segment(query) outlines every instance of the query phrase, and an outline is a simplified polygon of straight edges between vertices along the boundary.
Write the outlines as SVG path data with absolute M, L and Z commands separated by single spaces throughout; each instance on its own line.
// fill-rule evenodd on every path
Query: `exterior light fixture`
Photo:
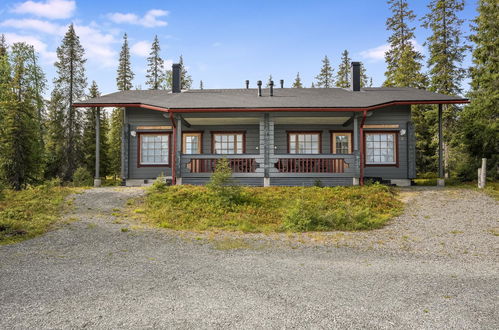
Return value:
M 136 137 L 137 134 L 135 130 L 132 130 L 130 133 L 132 137 Z

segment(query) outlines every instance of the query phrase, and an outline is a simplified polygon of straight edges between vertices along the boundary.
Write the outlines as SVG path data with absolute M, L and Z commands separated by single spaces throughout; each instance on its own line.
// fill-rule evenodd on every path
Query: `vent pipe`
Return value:
M 246 89 L 249 89 L 249 80 L 247 80 L 245 81 Z
M 282 78 L 280 81 L 280 88 L 284 88 L 284 81 Z
M 269 83 L 270 90 L 270 94 L 271 98 L 273 96 L 274 88 L 274 82 L 271 80 Z
M 172 93 L 180 93 L 181 91 L 181 76 L 180 78 L 181 72 L 181 64 L 177 63 L 173 64 L 172 65 Z
M 260 80 L 257 81 L 258 91 L 258 96 L 261 97 L 262 95 L 262 81 Z
M 361 63 L 359 62 L 352 62 L 351 65 L 351 80 L 352 78 L 351 85 L 352 91 L 360 91 L 361 87 L 360 86 L 360 67 Z

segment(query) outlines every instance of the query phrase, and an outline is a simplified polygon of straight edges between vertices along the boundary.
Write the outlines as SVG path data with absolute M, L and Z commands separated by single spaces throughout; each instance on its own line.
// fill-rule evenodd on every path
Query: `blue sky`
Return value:
M 383 53 L 389 33 L 385 28 L 385 22 L 390 13 L 385 0 L 263 1 L 258 0 L 246 1 L 183 1 L 45 0 L 17 1 L 6 0 L 0 4 L 0 33 L 6 34 L 8 42 L 24 41 L 34 45 L 38 52 L 49 82 L 53 80 L 55 52 L 69 24 L 73 22 L 86 52 L 87 61 L 86 68 L 89 81 L 95 80 L 104 94 L 117 90 L 115 81 L 117 62 L 124 32 L 128 33 L 132 52 L 132 63 L 135 74 L 134 85 L 145 87 L 146 58 L 154 35 L 158 35 L 162 49 L 162 55 L 170 66 L 182 54 L 189 72 L 194 80 L 193 88 L 198 88 L 199 81 L 203 80 L 205 88 L 238 88 L 244 86 L 244 80 L 249 79 L 253 87 L 258 79 L 265 81 L 271 73 L 275 81 L 284 78 L 286 86 L 290 86 L 298 70 L 307 88 L 319 71 L 323 55 L 328 55 L 336 72 L 342 50 L 348 49 L 353 60 L 364 61 L 368 75 L 373 78 L 374 86 L 382 85 L 385 67 Z M 466 21 L 463 27 L 465 34 L 469 34 L 469 21 L 476 16 L 476 0 L 466 2 L 465 10 L 459 14 Z M 426 6 L 429 1 L 413 0 L 408 3 L 419 19 L 427 12 Z M 417 20 L 416 45 L 426 54 L 423 44 L 430 32 L 422 28 Z M 471 63 L 468 55 L 465 66 Z

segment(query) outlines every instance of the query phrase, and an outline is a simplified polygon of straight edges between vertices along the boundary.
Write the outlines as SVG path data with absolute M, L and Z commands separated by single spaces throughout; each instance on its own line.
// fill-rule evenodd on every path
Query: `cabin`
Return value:
M 160 176 L 165 176 L 174 184 L 203 185 L 209 180 L 217 161 L 223 157 L 229 160 L 235 183 L 251 186 L 308 186 L 320 183 L 325 186 L 340 186 L 359 185 L 369 178 L 406 187 L 416 176 L 416 141 L 414 125 L 411 119 L 411 105 L 424 104 L 437 104 L 439 109 L 440 167 L 439 174 L 443 178 L 442 157 L 442 104 L 468 103 L 466 99 L 413 88 L 360 88 L 360 62 L 351 62 L 351 88 L 284 88 L 283 79 L 277 87 L 272 81 L 269 88 L 263 88 L 260 80 L 253 89 L 247 80 L 244 89 L 229 89 L 180 90 L 180 64 L 172 65 L 173 85 L 171 90 L 134 90 L 118 92 L 74 103 L 73 107 L 121 108 L 124 112 L 121 173 L 123 183 L 130 186 L 150 183 Z M 96 185 L 100 184 L 97 147 Z

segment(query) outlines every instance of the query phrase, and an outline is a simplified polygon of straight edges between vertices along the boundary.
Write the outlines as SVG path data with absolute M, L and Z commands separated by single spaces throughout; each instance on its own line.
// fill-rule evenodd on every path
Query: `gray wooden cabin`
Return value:
M 122 143 L 122 180 L 128 185 L 138 185 L 149 182 L 161 175 L 171 178 L 173 184 L 205 184 L 209 179 L 219 158 L 227 158 L 232 168 L 235 181 L 243 185 L 260 186 L 278 185 L 307 186 L 317 183 L 327 186 L 362 184 L 365 178 L 376 178 L 399 185 L 409 185 L 411 179 L 416 177 L 416 144 L 414 126 L 411 120 L 411 104 L 438 104 L 440 124 L 439 138 L 441 147 L 441 116 L 443 104 L 468 103 L 466 99 L 410 88 L 360 88 L 360 63 L 352 62 L 352 89 L 332 88 L 284 88 L 282 79 L 279 87 L 273 86 L 263 89 L 259 80 L 256 88 L 249 88 L 248 80 L 244 89 L 180 90 L 180 65 L 173 64 L 173 87 L 171 91 L 159 90 L 139 90 L 118 92 L 75 103 L 74 107 L 119 107 L 123 109 L 125 121 Z M 98 165 L 95 182 L 99 182 Z M 443 171 L 440 161 L 440 177 Z

